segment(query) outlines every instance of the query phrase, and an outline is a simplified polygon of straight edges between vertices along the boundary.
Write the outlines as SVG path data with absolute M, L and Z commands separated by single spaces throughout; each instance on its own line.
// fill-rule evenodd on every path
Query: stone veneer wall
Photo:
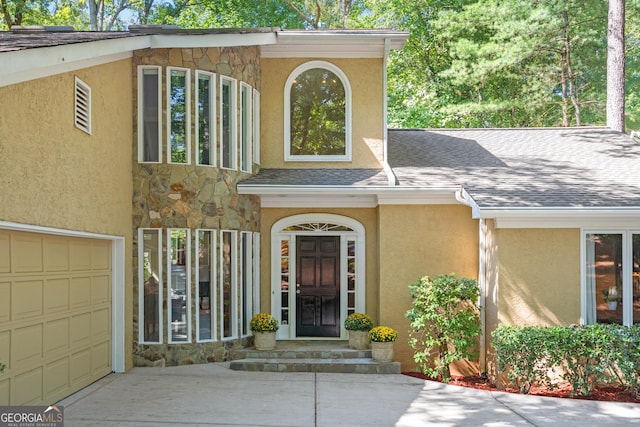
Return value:
M 137 162 L 137 129 L 134 128 L 133 177 L 133 271 L 134 280 L 133 299 L 134 303 L 133 324 L 134 343 L 133 348 L 134 366 L 176 365 L 228 360 L 233 347 L 250 345 L 249 338 L 242 338 L 232 341 L 201 343 L 195 343 L 195 319 L 198 299 L 195 295 L 195 256 L 191 255 L 192 337 L 191 343 L 179 344 L 167 344 L 167 329 L 165 324 L 163 344 L 138 344 L 138 228 L 163 228 L 163 253 L 166 257 L 166 228 L 191 228 L 191 251 L 195 250 L 195 229 L 202 228 L 222 230 L 259 231 L 259 198 L 237 194 L 237 183 L 251 175 L 237 171 L 195 165 L 193 157 L 190 165 L 166 164 L 166 134 L 163 140 L 163 164 L 141 164 Z M 137 65 L 159 65 L 163 67 L 162 94 L 163 120 L 166 120 L 166 65 L 206 71 L 235 78 L 259 89 L 260 70 L 259 65 L 259 52 L 257 47 L 236 47 L 232 48 L 146 49 L 134 53 L 132 79 L 137 82 Z M 195 121 L 195 108 L 192 108 L 191 129 L 191 153 L 197 153 L 197 142 L 194 137 Z M 137 84 L 133 86 L 134 123 L 137 123 Z M 168 318 L 166 297 L 165 291 L 163 306 L 163 323 Z M 194 99 L 194 75 L 192 71 L 192 104 Z M 254 163 L 253 170 L 257 173 L 258 167 Z M 166 270 L 164 272 L 163 283 L 166 283 Z

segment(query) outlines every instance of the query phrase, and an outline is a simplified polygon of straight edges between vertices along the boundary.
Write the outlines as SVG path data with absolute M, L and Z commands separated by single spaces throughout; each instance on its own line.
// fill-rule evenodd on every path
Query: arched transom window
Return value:
M 285 88 L 285 161 L 351 161 L 351 89 L 346 75 L 335 65 L 322 61 L 311 61 L 296 68 L 290 75 Z

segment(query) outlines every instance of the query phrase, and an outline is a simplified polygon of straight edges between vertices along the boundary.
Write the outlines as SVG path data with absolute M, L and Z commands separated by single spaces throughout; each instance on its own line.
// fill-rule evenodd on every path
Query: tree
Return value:
M 607 64 L 607 82 L 606 123 L 608 127 L 621 132 L 625 132 L 625 22 L 625 0 L 609 0 L 607 41 L 608 39 Z

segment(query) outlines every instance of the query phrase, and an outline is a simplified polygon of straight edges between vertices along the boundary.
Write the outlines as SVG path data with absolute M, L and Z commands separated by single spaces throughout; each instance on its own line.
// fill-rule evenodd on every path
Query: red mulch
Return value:
M 636 397 L 630 392 L 625 390 L 621 387 L 610 386 L 596 387 L 589 396 L 575 396 L 571 394 L 572 390 L 571 385 L 567 384 L 553 390 L 549 390 L 544 387 L 539 387 L 533 386 L 529 393 L 531 395 L 553 397 L 605 401 L 640 403 L 640 399 Z M 515 393 L 520 393 L 517 389 L 513 388 L 499 389 L 487 380 L 483 380 L 478 376 L 453 376 L 448 384 L 459 386 L 468 387 L 485 390 Z M 440 381 L 440 379 L 435 379 L 427 376 L 419 372 L 402 372 L 406 375 L 417 378 L 434 381 Z

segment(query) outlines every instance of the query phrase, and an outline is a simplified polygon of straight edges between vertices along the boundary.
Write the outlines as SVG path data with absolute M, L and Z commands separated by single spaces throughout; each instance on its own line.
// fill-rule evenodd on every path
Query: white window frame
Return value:
M 260 124 L 261 113 L 260 98 L 260 92 L 254 88 L 253 91 L 253 160 L 256 164 L 260 165 L 260 131 L 261 133 Z
M 632 276 L 633 268 L 632 237 L 635 234 L 640 234 L 640 228 L 606 228 L 590 228 L 581 230 L 581 303 L 581 324 L 587 324 L 588 314 L 588 299 L 592 296 L 588 294 L 587 283 L 587 249 L 586 247 L 587 235 L 598 234 L 618 234 L 622 235 L 622 302 L 623 306 L 622 311 L 622 324 L 630 327 L 633 323 L 633 287 Z
M 138 155 L 138 163 L 162 163 L 162 75 L 162 66 L 140 65 L 137 69 L 137 115 Z M 143 89 L 144 71 L 148 69 L 152 69 L 157 71 L 158 79 L 157 89 L 158 99 L 158 130 L 158 139 L 157 143 L 158 157 L 158 161 L 144 161 L 144 115 L 143 113 L 144 105 L 143 101 L 144 93 Z
M 245 82 L 241 82 L 240 85 L 240 138 L 239 162 L 241 171 L 251 173 L 252 171 L 252 154 L 253 132 L 253 110 L 252 103 L 253 99 L 252 87 Z
M 159 344 L 163 342 L 163 312 L 162 308 L 163 304 L 163 265 L 162 258 L 163 254 L 162 247 L 162 228 L 139 228 L 138 231 L 138 342 L 141 344 Z M 157 231 L 158 265 L 158 321 L 159 337 L 158 341 L 145 341 L 144 336 L 144 283 L 144 238 L 145 231 L 152 230 Z
M 238 145 L 237 141 L 238 135 L 238 130 L 237 121 L 238 117 L 237 101 L 238 95 L 237 80 L 227 76 L 220 76 L 219 98 L 220 102 L 219 114 L 220 118 L 219 133 L 219 146 L 220 168 L 232 170 L 237 170 L 237 157 Z M 230 112 L 229 113 L 230 141 L 229 141 L 231 153 L 230 165 L 225 166 L 224 147 L 224 129 L 223 120 L 224 110 L 223 95 L 224 91 L 223 88 L 228 83 L 230 96 L 229 105 Z
M 217 230 L 213 229 L 196 229 L 196 254 L 199 254 L 200 244 L 200 233 L 205 232 L 210 232 L 210 249 L 209 260 L 210 270 L 209 274 L 210 280 L 210 290 L 209 295 L 210 299 L 209 303 L 211 319 L 211 339 L 200 339 L 200 318 L 199 297 L 200 291 L 199 287 L 200 279 L 199 274 L 200 258 L 196 257 L 196 267 L 195 265 L 196 276 L 196 342 L 214 342 L 218 340 L 217 293 L 216 285 L 217 281 L 217 264 L 218 260 L 216 251 L 218 242 L 217 234 Z
M 365 227 L 359 222 L 351 218 L 333 214 L 322 214 L 302 214 L 284 218 L 274 223 L 271 230 L 271 313 L 281 324 L 276 336 L 280 339 L 297 339 L 295 318 L 296 312 L 296 294 L 292 290 L 291 279 L 295 280 L 296 274 L 296 237 L 300 235 L 329 235 L 340 236 L 340 272 L 340 335 L 335 339 L 347 339 L 347 334 L 344 324 L 348 308 L 347 277 L 347 244 L 348 240 L 355 241 L 356 260 L 355 281 L 355 309 L 359 312 L 366 312 L 366 288 L 365 284 L 366 256 Z M 288 241 L 289 251 L 289 323 L 283 326 L 281 320 L 281 241 Z M 284 229 L 294 225 L 308 223 L 325 223 L 349 227 L 353 231 L 322 231 L 318 230 L 300 231 L 289 231 Z
M 166 135 L 167 163 L 172 164 L 191 164 L 191 77 L 191 70 L 187 68 L 177 67 L 166 67 L 166 111 L 167 115 L 166 126 Z M 185 162 L 172 162 L 172 156 L 171 133 L 171 126 L 172 122 L 171 117 L 171 78 L 173 72 L 180 72 L 185 74 L 185 124 Z
M 338 67 L 330 62 L 322 61 L 311 61 L 298 66 L 289 76 L 286 82 L 284 90 L 284 155 L 285 161 L 316 162 L 337 162 L 352 161 L 352 94 L 349 80 L 344 72 Z M 291 99 L 290 95 L 292 86 L 296 78 L 303 72 L 318 68 L 325 69 L 332 72 L 340 79 L 345 91 L 345 155 L 292 155 L 290 146 L 291 142 Z
M 92 109 L 91 87 L 75 75 L 74 107 L 74 121 L 76 128 L 81 130 L 90 135 L 92 134 L 92 126 L 91 113 Z
M 240 335 L 243 337 L 250 335 L 250 330 L 249 325 L 254 313 L 253 306 L 253 233 L 248 231 L 240 231 L 240 243 L 241 265 L 239 276 L 239 293 L 240 303 L 239 305 L 242 309 L 240 315 Z
M 238 290 L 238 232 L 235 230 L 221 230 L 219 234 L 219 284 L 220 282 L 219 291 L 220 292 L 219 299 L 219 308 L 221 340 L 226 341 L 238 338 L 239 303 Z M 230 312 L 230 323 L 231 335 L 226 337 L 224 329 L 224 238 L 227 232 L 230 236 L 230 251 L 231 261 L 230 270 L 232 273 L 230 287 L 230 298 L 231 303 Z
M 196 70 L 195 95 L 195 122 L 196 156 L 196 164 L 202 166 L 213 167 L 217 167 L 217 137 L 216 94 L 216 74 L 209 72 L 200 70 Z M 198 106 L 200 101 L 199 96 L 199 91 L 200 77 L 205 76 L 209 81 L 209 119 L 210 127 L 209 131 L 210 157 L 210 163 L 206 164 L 200 163 L 200 134 L 199 130 L 200 116 Z

